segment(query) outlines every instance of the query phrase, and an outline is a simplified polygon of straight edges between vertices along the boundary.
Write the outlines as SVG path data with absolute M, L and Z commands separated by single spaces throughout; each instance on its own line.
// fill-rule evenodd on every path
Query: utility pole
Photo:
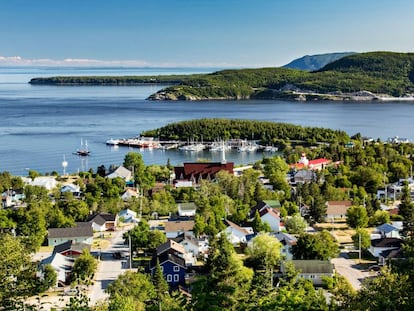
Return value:
M 359 232 L 359 264 L 361 264 L 361 232 Z
M 129 253 L 130 251 L 129 258 L 129 269 L 132 269 L 132 246 L 131 239 L 131 235 L 129 232 Z

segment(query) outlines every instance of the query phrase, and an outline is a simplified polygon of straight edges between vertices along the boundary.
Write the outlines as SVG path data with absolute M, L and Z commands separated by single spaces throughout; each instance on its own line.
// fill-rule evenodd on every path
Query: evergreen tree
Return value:
M 152 278 L 152 280 L 157 296 L 158 299 L 162 299 L 167 293 L 168 295 L 168 284 L 165 279 L 159 262 L 159 260 L 157 257 L 156 264 Z

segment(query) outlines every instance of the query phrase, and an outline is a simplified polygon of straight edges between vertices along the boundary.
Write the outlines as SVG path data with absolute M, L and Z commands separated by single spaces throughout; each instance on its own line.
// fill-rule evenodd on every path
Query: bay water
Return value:
M 147 97 L 163 86 L 57 86 L 31 85 L 27 82 L 34 77 L 73 75 L 143 75 L 205 73 L 215 71 L 210 68 L 102 68 L 95 67 L 83 68 L 52 67 L 2 67 L 0 71 L 0 171 L 8 171 L 15 175 L 27 175 L 28 170 L 36 170 L 42 173 L 55 171 L 63 173 L 62 162 L 64 158 L 68 163 L 66 171 L 70 173 L 91 168 L 95 170 L 100 164 L 108 167 L 112 164 L 121 165 L 126 153 L 130 151 L 141 152 L 146 165 L 155 164 L 167 164 L 168 158 L 173 165 L 204 159 L 219 161 L 222 154 L 205 151 L 194 153 L 175 150 L 144 150 L 121 147 L 115 149 L 106 145 L 106 140 L 113 138 L 129 138 L 137 136 L 143 131 L 183 120 L 206 118 L 222 118 L 247 119 L 289 123 L 306 126 L 313 126 L 344 130 L 351 135 L 357 133 L 386 141 L 387 137 L 399 136 L 414 141 L 414 102 L 340 102 L 322 101 L 300 102 L 273 100 L 229 101 L 147 101 Z M 240 164 L 248 164 L 263 158 L 264 153 L 246 153 L 228 152 L 226 156 L 227 160 Z M 80 147 L 81 142 L 86 142 L 91 153 L 90 157 L 78 157 L 72 153 Z

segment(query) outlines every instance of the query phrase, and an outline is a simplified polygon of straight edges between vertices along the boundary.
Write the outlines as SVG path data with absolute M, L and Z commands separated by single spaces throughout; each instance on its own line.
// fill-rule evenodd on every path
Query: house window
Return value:
M 179 272 L 180 270 L 181 269 L 177 266 L 174 266 L 173 269 L 174 272 Z
M 311 279 L 315 278 L 315 275 L 311 275 L 309 276 Z
M 174 274 L 174 282 L 179 282 L 179 274 Z
M 169 274 L 167 276 L 167 282 L 172 282 L 172 276 L 173 275 Z

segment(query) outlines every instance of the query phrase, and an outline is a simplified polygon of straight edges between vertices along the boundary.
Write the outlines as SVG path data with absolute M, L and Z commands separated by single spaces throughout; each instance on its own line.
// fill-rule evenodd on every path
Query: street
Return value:
M 351 259 L 347 259 L 347 253 L 341 253 L 339 258 L 332 259 L 332 263 L 334 264 L 336 272 L 341 275 L 346 279 L 347 279 L 352 286 L 355 290 L 359 290 L 364 279 L 371 276 L 369 272 L 363 271 L 357 268 L 357 265 L 355 261 Z

